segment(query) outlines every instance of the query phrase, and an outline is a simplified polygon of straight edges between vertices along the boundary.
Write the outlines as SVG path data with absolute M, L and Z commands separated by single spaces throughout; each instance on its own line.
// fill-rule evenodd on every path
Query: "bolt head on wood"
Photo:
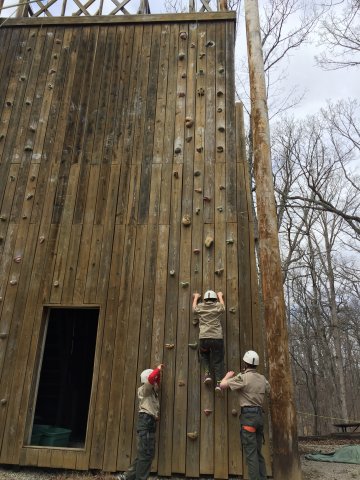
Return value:
M 179 35 L 181 39 L 185 40 L 189 37 L 188 36 L 187 32 L 183 31 L 182 30 Z
M 185 120 L 185 125 L 187 128 L 191 128 L 193 126 L 194 122 L 194 120 L 190 117 L 186 117 Z
M 188 438 L 192 439 L 193 440 L 197 439 L 198 437 L 198 432 L 196 431 L 194 432 L 188 432 L 187 434 Z
M 173 344 L 165 344 L 165 348 L 169 350 L 174 349 L 175 345 L 176 344 L 171 343 Z
M 170 270 L 169 272 L 170 276 L 174 276 L 175 274 L 175 270 Z

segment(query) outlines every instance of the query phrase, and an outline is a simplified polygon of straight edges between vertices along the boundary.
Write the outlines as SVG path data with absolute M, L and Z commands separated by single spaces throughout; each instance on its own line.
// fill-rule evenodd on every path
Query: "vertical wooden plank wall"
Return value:
M 198 341 L 198 328 L 191 312 L 192 292 L 210 288 L 224 291 L 227 308 L 225 323 L 227 367 L 238 371 L 243 350 L 259 344 L 257 322 L 251 211 L 243 151 L 239 144 L 234 101 L 234 15 L 218 18 L 202 14 L 195 20 L 178 22 L 175 15 L 158 22 L 113 22 L 99 25 L 76 22 L 0 28 L 0 425 L 1 463 L 113 471 L 126 469 L 136 453 L 136 391 L 141 370 L 162 362 L 166 365 L 162 388 L 158 448 L 153 467 L 160 475 L 184 474 L 192 478 L 204 474 L 221 478 L 244 474 L 236 414 L 237 404 L 234 394 L 218 398 L 202 385 L 197 352 L 190 346 Z M 75 450 L 27 447 L 24 439 L 29 427 L 28 410 L 33 403 L 39 359 L 44 332 L 43 305 L 100 307 L 92 392 L 85 449 Z M 203 245 L 208 234 L 215 239 L 210 249 Z M 183 226 L 182 217 L 188 214 L 192 225 Z

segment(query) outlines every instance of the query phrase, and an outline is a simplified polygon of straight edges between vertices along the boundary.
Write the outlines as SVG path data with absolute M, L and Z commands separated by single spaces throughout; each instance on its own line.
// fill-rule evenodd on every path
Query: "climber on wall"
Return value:
M 212 385 L 212 380 L 210 366 L 212 364 L 214 369 L 215 383 L 215 393 L 221 394 L 220 382 L 224 374 L 224 344 L 221 320 L 225 311 L 225 306 L 222 292 L 215 293 L 214 291 L 209 290 L 205 292 L 203 302 L 197 303 L 201 295 L 195 292 L 193 295 L 193 310 L 199 317 L 199 352 L 202 364 L 204 368 L 204 385 Z

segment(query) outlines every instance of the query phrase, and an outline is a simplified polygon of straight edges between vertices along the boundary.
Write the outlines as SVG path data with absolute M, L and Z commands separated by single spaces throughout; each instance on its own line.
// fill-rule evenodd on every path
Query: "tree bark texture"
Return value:
M 278 480 L 302 480 L 298 449 L 296 413 L 294 403 L 293 386 L 288 345 L 288 337 L 277 226 L 277 221 L 271 163 L 269 126 L 263 61 L 257 0 L 245 0 L 245 9 L 251 100 L 251 114 L 253 134 L 254 170 L 256 185 L 256 196 L 259 231 L 259 243 L 260 265 L 262 276 L 262 286 L 269 366 L 269 378 L 272 389 L 270 405 L 273 437 L 273 465 L 274 477 Z

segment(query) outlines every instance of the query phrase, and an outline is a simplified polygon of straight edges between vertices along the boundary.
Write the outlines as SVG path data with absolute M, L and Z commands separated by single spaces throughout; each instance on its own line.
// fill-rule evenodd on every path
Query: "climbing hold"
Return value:
M 57 44 L 61 44 L 61 40 L 60 39 L 56 39 L 55 42 Z
M 25 214 L 23 214 L 22 217 L 22 219 L 27 219 L 27 215 Z
M 190 117 L 186 117 L 185 120 L 185 125 L 187 128 L 191 128 L 193 126 L 194 122 L 192 118 Z
M 190 47 L 192 48 L 195 48 L 197 46 L 193 43 L 192 42 Z
M 220 107 L 218 107 L 217 112 L 220 113 L 224 110 Z
M 174 276 L 175 274 L 175 270 L 170 270 L 169 272 L 170 276 Z
M 215 42 L 210 40 L 210 41 L 207 42 L 205 46 L 207 47 L 211 47 L 215 46 Z
M 200 208 L 196 208 L 195 212 L 197 216 L 198 214 L 199 216 L 200 210 Z
M 223 206 L 218 206 L 217 209 L 219 212 L 223 212 Z
M 21 258 L 23 258 L 19 255 L 14 257 L 14 261 L 15 263 L 19 263 L 21 262 Z
M 179 52 L 178 58 L 179 60 L 183 60 L 185 57 L 185 55 L 182 51 L 180 54 Z
M 57 59 L 58 57 L 59 56 L 55 53 L 53 56 L 54 59 Z
M 238 413 L 236 409 L 232 409 L 232 412 L 231 412 L 233 416 L 237 416 L 237 412 Z
M 223 146 L 218 146 L 217 148 L 217 152 L 221 153 L 221 152 L 225 151 L 224 150 Z
M 206 416 L 209 416 L 212 412 L 212 410 L 210 409 L 204 409 L 204 412 Z
M 26 99 L 25 104 L 27 105 L 31 105 L 31 100 L 30 99 Z
M 179 92 L 178 95 L 178 97 L 183 98 L 181 97 L 185 97 L 185 92 Z
M 185 386 L 185 382 L 181 380 L 178 382 L 178 386 L 183 387 L 181 386 Z
M 229 307 L 229 312 L 231 313 L 235 313 L 236 312 L 236 308 L 235 307 L 231 307 L 230 309 Z
M 194 191 L 198 193 L 202 193 L 202 189 L 200 188 L 195 188 Z
M 188 136 L 187 138 L 186 136 L 186 142 L 189 143 L 190 143 L 193 137 L 192 136 Z
M 216 270 L 215 269 L 215 274 L 219 276 L 221 276 L 224 271 L 224 268 L 220 268 Z
M 53 74 L 57 72 L 56 71 L 55 69 L 50 69 L 49 72 L 49 74 Z
M 174 171 L 173 174 L 173 175 L 175 178 L 179 178 L 179 174 L 178 171 Z
M 3 339 L 7 338 L 7 333 L 0 333 L 0 338 Z
M 198 170 L 194 172 L 194 176 L 196 177 L 201 175 L 201 172 Z
M 204 88 L 200 87 L 202 88 L 200 88 L 197 90 L 198 96 L 203 96 L 205 95 L 205 91 Z
M 174 348 L 175 346 L 175 344 L 165 344 L 165 348 L 170 350 Z
M 205 57 L 206 54 L 202 52 L 202 53 L 199 54 L 199 58 L 202 59 L 204 57 Z
M 225 186 L 224 185 L 220 185 L 219 188 L 219 190 L 225 190 Z
M 189 226 L 191 223 L 191 216 L 188 214 L 184 214 L 182 220 L 182 224 L 185 226 Z
M 3 215 L 0 215 L 0 220 L 2 221 L 6 221 L 7 220 L 7 216 L 5 214 L 1 214 Z
M 12 102 L 9 100 L 7 100 L 6 103 L 7 106 L 12 106 Z
M 4 398 L 0 400 L 1 405 L 6 405 L 7 403 L 7 399 Z
M 203 76 L 204 74 L 204 70 L 203 69 L 199 69 L 198 73 L 197 71 L 197 76 Z
M 0 134 L 0 140 L 2 140 L 6 137 L 5 136 L 4 134 Z
M 189 348 L 193 349 L 197 349 L 198 345 L 198 343 L 196 342 L 194 343 L 190 343 L 188 344 Z
M 12 182 L 16 180 L 16 177 L 14 175 L 10 175 L 10 181 L 12 181 Z
M 22 75 L 23 76 L 20 76 L 19 80 L 21 81 L 25 81 L 26 80 L 26 76 Z
M 32 49 L 32 47 L 28 47 L 27 50 L 29 53 Z
M 33 146 L 31 144 L 27 144 L 26 146 L 25 144 L 24 151 L 31 151 L 33 150 Z
M 183 31 L 182 30 L 179 35 L 181 39 L 185 40 L 189 37 L 188 36 L 187 32 Z
M 33 193 L 29 193 L 26 197 L 27 200 L 29 200 L 33 198 L 34 196 L 34 194 Z
M 176 147 L 174 151 L 175 153 L 176 154 L 182 153 L 181 152 L 181 148 L 180 147 Z
M 36 130 L 36 125 L 32 124 L 29 126 L 29 130 L 33 132 L 37 131 Z
M 44 242 L 45 238 L 44 236 L 40 236 L 39 239 L 39 243 L 42 244 Z
M 33 174 L 30 178 L 30 181 L 34 181 L 36 178 L 35 174 L 34 176 Z
M 185 281 L 186 282 L 180 282 L 180 286 L 183 288 L 185 288 L 189 286 L 189 282 Z
M 218 98 L 219 97 L 223 95 L 223 92 L 222 91 L 218 91 L 217 94 Z
M 194 431 L 196 432 L 188 432 L 187 434 L 188 438 L 192 439 L 193 440 L 197 439 L 198 437 L 198 432 Z
M 9 283 L 13 286 L 17 284 L 17 279 L 13 278 L 14 279 L 11 279 Z
M 51 90 L 53 89 L 53 86 L 50 82 L 48 85 L 48 89 Z
M 206 248 L 210 248 L 212 245 L 214 241 L 213 237 L 209 235 L 208 235 L 205 240 L 205 244 Z
M 203 199 L 203 201 L 208 202 L 212 201 L 211 200 L 210 197 L 206 196 L 204 196 Z
M 197 147 L 196 150 L 199 154 L 200 153 L 203 151 L 203 147 L 201 146 L 199 147 Z
M 195 254 L 199 254 L 200 253 L 200 249 L 196 248 L 193 250 L 194 255 Z
M 223 132 L 225 132 L 225 128 L 223 126 L 219 126 L 221 127 L 218 127 L 218 131 Z
M 187 74 L 185 73 L 184 72 L 181 76 L 181 78 L 185 79 L 186 77 L 187 79 Z
M 54 281 L 53 285 L 54 287 L 58 287 L 59 285 L 59 281 L 57 280 L 55 281 Z
M 226 243 L 229 244 L 233 244 L 234 243 L 234 239 L 232 238 L 230 238 L 226 240 Z
M 194 269 L 194 273 L 198 273 L 199 272 L 198 265 L 196 264 Z
M 199 319 L 197 318 L 193 318 L 192 323 L 194 326 L 198 325 L 199 321 Z
M 222 73 L 220 74 L 224 73 L 225 70 L 224 67 L 221 67 L 218 69 L 219 73 Z

